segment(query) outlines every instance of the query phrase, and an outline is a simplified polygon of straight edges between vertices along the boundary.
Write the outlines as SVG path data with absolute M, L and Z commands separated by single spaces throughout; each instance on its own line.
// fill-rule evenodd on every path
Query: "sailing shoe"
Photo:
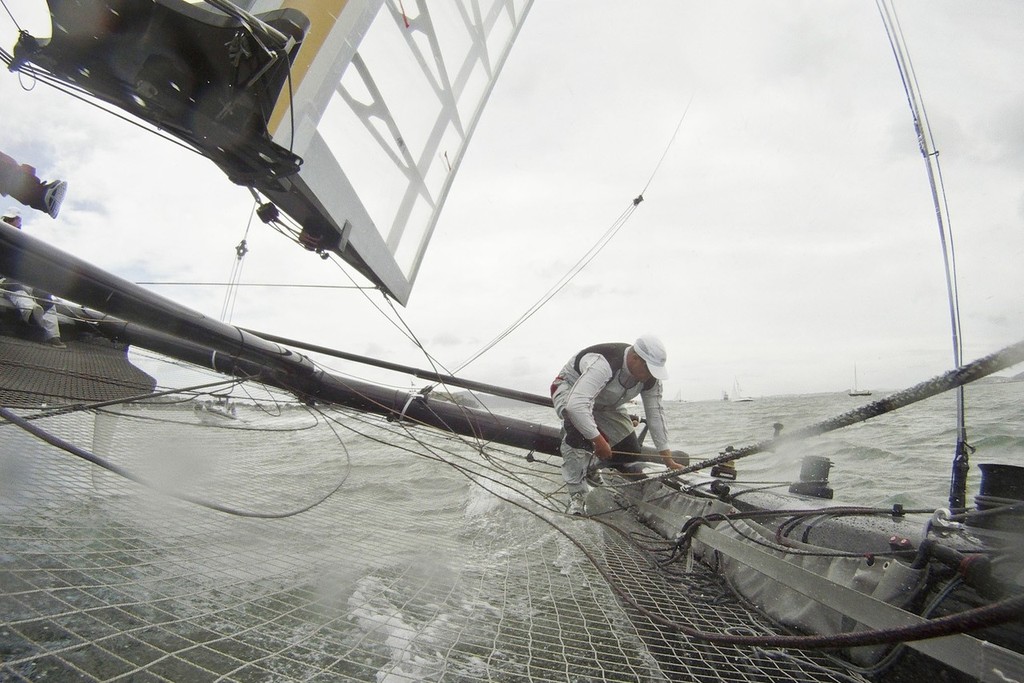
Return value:
M 59 180 L 46 183 L 46 192 L 44 196 L 44 202 L 47 214 L 56 219 L 67 191 L 67 181 Z
M 571 515 L 580 516 L 586 515 L 586 494 L 582 492 L 579 492 L 570 494 L 567 509 L 567 514 Z

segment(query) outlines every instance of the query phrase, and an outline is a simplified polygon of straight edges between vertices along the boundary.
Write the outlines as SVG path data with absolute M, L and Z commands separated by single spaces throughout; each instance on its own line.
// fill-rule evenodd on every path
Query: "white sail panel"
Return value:
M 252 6 L 256 14 L 283 8 L 296 8 L 309 18 L 310 26 L 291 71 L 291 97 L 285 88 L 268 126 L 274 142 L 302 157 L 303 163 L 293 190 L 304 195 L 307 205 L 322 208 L 324 223 L 343 235 L 337 252 L 403 304 L 407 302 L 417 272 L 455 174 L 482 109 L 533 0 L 455 0 L 439 3 L 368 0 L 263 0 Z M 292 216 L 305 226 L 310 216 Z

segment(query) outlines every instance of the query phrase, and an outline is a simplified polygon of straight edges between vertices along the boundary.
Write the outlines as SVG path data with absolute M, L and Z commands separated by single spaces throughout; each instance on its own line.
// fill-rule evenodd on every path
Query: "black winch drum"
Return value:
M 829 458 L 820 456 L 806 456 L 802 459 L 800 474 L 800 481 L 805 482 L 818 482 L 827 484 L 829 472 L 833 464 Z
M 979 495 L 1024 501 L 1024 467 L 1002 464 L 985 463 L 977 465 L 982 474 Z
M 792 493 L 830 499 L 833 497 L 833 491 L 828 485 L 828 475 L 833 463 L 829 458 L 821 456 L 806 456 L 802 460 L 799 481 L 790 485 L 789 490 Z
M 999 508 L 1024 500 L 1024 467 L 993 463 L 978 464 L 981 475 L 979 494 L 975 497 L 976 509 L 980 512 Z M 970 522 L 972 526 L 994 529 L 1008 530 L 1018 528 L 1024 516 L 1024 510 L 1019 509 L 1002 514 L 981 516 Z

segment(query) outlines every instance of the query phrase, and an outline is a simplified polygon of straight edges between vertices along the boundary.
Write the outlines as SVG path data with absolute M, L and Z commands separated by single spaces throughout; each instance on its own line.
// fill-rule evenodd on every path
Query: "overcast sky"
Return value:
M 542 394 L 569 354 L 589 344 L 657 333 L 669 349 L 668 398 L 714 399 L 737 379 L 748 396 L 847 390 L 856 364 L 861 387 L 900 390 L 952 367 L 950 322 L 940 244 L 929 187 L 900 77 L 874 1 L 636 2 L 541 0 L 535 4 L 481 120 L 402 318 L 432 354 L 453 370 L 528 310 L 591 247 L 642 190 L 645 200 L 604 251 L 545 307 L 461 374 L 469 378 Z M 5 72 L 1 79 L 3 151 L 71 184 L 60 220 L 23 210 L 27 230 L 131 281 L 225 282 L 252 210 L 251 196 L 198 156 L 50 89 Z M 958 259 L 965 359 L 971 360 L 1024 338 L 1024 2 L 917 0 L 896 5 L 940 154 Z M 233 323 L 395 362 L 426 367 L 424 356 L 373 305 L 383 299 L 353 291 L 246 288 L 240 294 Z M 346 275 L 258 224 L 251 228 L 243 281 L 349 285 Z M 154 290 L 217 318 L 224 288 L 153 286 Z M 36 35 L 49 34 L 41 0 L 8 2 L 19 23 Z M 403 379 L 332 363 L 362 376 L 408 386 Z M 3 16 L 0 38 L 10 50 L 17 29 Z

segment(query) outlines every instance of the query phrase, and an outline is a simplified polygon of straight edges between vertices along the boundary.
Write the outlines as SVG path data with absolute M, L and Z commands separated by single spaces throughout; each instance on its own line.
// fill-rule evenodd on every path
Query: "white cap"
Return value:
M 16 228 L 21 229 L 22 225 L 22 221 L 20 211 L 14 208 L 8 208 L 0 218 L 4 222 Z
M 634 352 L 645 361 L 652 376 L 661 380 L 665 380 L 669 377 L 665 366 L 667 359 L 667 354 L 663 344 L 658 338 L 652 335 L 643 335 L 636 340 L 633 345 Z

